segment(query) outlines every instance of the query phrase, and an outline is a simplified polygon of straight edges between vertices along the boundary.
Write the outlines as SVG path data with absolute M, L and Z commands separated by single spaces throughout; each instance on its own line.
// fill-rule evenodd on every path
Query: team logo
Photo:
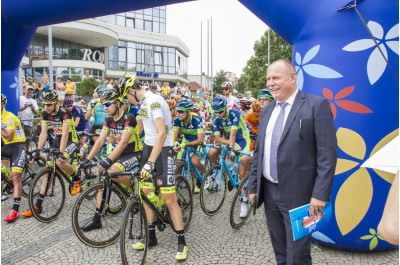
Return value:
M 153 110 L 161 108 L 161 107 L 160 103 L 156 102 L 153 102 L 150 106 L 151 110 Z

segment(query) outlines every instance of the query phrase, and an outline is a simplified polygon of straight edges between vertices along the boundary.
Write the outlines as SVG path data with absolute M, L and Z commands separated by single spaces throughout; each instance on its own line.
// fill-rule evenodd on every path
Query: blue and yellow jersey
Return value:
M 198 139 L 198 134 L 203 133 L 204 133 L 203 124 L 202 118 L 191 113 L 189 122 L 187 125 L 177 117 L 174 119 L 173 126 L 174 131 L 176 131 L 181 130 L 183 134 L 186 141 L 190 142 L 194 141 Z

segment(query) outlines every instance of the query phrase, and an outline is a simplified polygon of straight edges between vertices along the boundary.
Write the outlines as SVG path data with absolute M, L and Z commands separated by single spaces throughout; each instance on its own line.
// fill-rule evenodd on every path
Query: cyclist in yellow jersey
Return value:
M 74 123 L 71 113 L 64 108 L 57 105 L 58 99 L 59 101 L 56 91 L 50 90 L 43 93 L 43 99 L 42 101 L 44 109 L 41 116 L 41 132 L 39 136 L 38 148 L 43 148 L 47 140 L 48 130 L 50 129 L 55 133 L 56 137 L 51 148 L 58 148 L 63 155 L 58 157 L 56 161 L 57 166 L 71 177 L 73 182 L 70 192 L 71 195 L 75 195 L 80 192 L 81 186 L 81 182 L 79 177 L 72 166 L 68 162 L 69 159 L 74 157 L 77 147 L 78 138 L 75 130 Z M 34 207 L 38 212 L 42 211 L 41 207 L 44 197 L 44 188 L 39 193 L 37 201 Z M 20 214 L 25 217 L 31 217 L 33 213 L 29 210 Z
M 117 145 L 109 155 L 103 160 L 99 162 L 98 167 L 100 172 L 107 170 L 108 173 L 123 172 L 127 171 L 140 170 L 140 166 L 142 145 L 139 138 L 139 131 L 138 124 L 135 117 L 131 113 L 123 111 L 120 95 L 115 89 L 108 89 L 102 96 L 101 102 L 106 110 L 109 116 L 105 119 L 102 131 L 98 139 L 94 145 L 86 160 L 80 162 L 80 166 L 84 168 L 95 156 L 101 149 L 104 144 L 106 139 L 109 135 L 113 136 Z M 101 229 L 102 227 L 100 212 L 100 208 L 103 192 L 99 189 L 97 196 L 96 209 L 94 217 L 81 228 L 82 231 L 87 232 L 97 229 Z M 129 176 L 121 176 L 112 180 L 123 184 L 129 187 L 131 186 L 131 181 Z
M 10 158 L 12 163 L 11 174 L 13 185 L 13 196 L 14 200 L 13 207 L 9 214 L 3 219 L 6 222 L 14 222 L 19 216 L 19 207 L 21 199 L 22 187 L 21 178 L 26 160 L 25 145 L 26 138 L 20 121 L 14 114 L 5 110 L 7 100 L 6 96 L 2 94 L 1 97 L 1 128 L 2 144 L 2 148 L 1 152 L 3 157 Z

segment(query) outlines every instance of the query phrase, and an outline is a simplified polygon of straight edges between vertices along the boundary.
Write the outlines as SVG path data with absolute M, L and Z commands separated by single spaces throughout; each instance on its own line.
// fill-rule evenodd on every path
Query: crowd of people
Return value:
M 208 91 L 200 90 L 193 95 L 185 85 L 176 84 L 172 89 L 166 81 L 161 87 L 154 83 L 143 83 L 134 74 L 127 73 L 112 85 L 98 86 L 89 104 L 76 97 L 76 87 L 68 80 L 63 89 L 60 84 L 56 84 L 56 90 L 48 89 L 41 92 L 42 108 L 38 148 L 42 148 L 48 141 L 63 154 L 57 158 L 57 166 L 69 175 L 74 182 L 70 190 L 71 195 L 77 195 L 82 187 L 76 168 L 66 162 L 75 155 L 77 141 L 92 140 L 93 147 L 79 164 L 84 168 L 108 141 L 114 148 L 98 164 L 98 170 L 110 173 L 138 170 L 143 178 L 148 179 L 156 172 L 162 196 L 169 210 L 178 238 L 177 260 L 186 260 L 188 251 L 183 228 L 182 214 L 177 202 L 175 194 L 174 155 L 187 147 L 197 147 L 204 142 L 206 131 L 211 129 L 215 143 L 225 144 L 233 150 L 230 155 L 234 157 L 237 151 L 254 152 L 254 157 L 241 155 L 239 169 L 240 179 L 250 175 L 250 192 L 243 200 L 244 205 L 249 199 L 258 206 L 263 202 L 265 206 L 267 223 L 278 264 L 311 264 L 310 237 L 295 242 L 292 238 L 288 210 L 310 202 L 310 214 L 317 216 L 329 199 L 337 156 L 335 131 L 328 101 L 299 91 L 296 85 L 296 73 L 292 64 L 286 60 L 278 60 L 269 66 L 266 77 L 267 89 L 260 89 L 255 98 L 248 92 L 234 96 L 232 84 L 228 82 L 222 84 L 222 94 L 212 99 Z M 26 147 L 26 136 L 30 135 L 32 128 L 31 117 L 37 113 L 39 104 L 32 98 L 33 88 L 29 83 L 21 100 L 20 118 L 24 123 L 24 127 L 15 115 L 5 110 L 7 99 L 3 94 L 1 99 L 2 115 L 2 155 L 7 155 L 12 161 L 12 178 L 15 188 L 13 192 L 14 204 L 9 214 L 3 220 L 7 222 L 14 222 L 19 216 L 21 177 Z M 82 227 L 83 232 L 103 228 L 99 211 L 102 195 L 97 193 L 96 212 L 91 220 Z M 149 247 L 157 245 L 153 212 L 145 209 L 149 227 Z M 206 169 L 199 156 L 194 153 L 190 159 L 203 175 Z M 212 163 L 218 163 L 219 147 L 211 147 L 208 154 Z M 33 211 L 42 211 L 43 194 L 39 193 Z M 128 186 L 132 184 L 129 177 L 122 176 L 114 180 Z M 97 134 L 90 139 L 77 137 L 77 131 Z M 146 195 L 155 190 L 150 181 L 143 189 Z M 132 247 L 138 251 L 143 250 L 144 245 L 139 242 Z M 243 207 L 240 212 L 241 216 L 247 216 L 247 208 Z M 29 210 L 20 214 L 28 218 L 33 213 Z M 19 152 L 6 152 L 12 148 Z

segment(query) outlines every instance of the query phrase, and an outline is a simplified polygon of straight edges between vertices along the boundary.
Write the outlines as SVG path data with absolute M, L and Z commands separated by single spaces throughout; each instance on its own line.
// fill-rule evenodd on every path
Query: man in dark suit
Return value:
M 250 198 L 258 207 L 264 202 L 267 224 L 275 255 L 277 264 L 311 264 L 311 237 L 309 236 L 296 241 L 293 240 L 292 230 L 288 210 L 310 203 L 310 213 L 315 216 L 321 211 L 330 197 L 337 157 L 337 143 L 333 118 L 328 101 L 326 99 L 299 91 L 296 84 L 296 72 L 292 63 L 287 60 L 278 60 L 269 66 L 267 72 L 267 88 L 271 93 L 275 100 L 262 111 L 250 175 Z

